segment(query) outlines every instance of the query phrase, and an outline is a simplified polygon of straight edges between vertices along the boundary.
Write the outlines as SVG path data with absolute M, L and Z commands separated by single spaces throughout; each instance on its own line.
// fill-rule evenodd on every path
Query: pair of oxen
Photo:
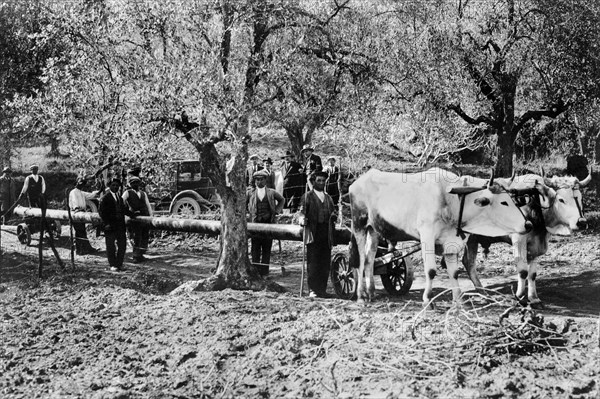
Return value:
M 352 216 L 352 235 L 351 256 L 359 256 L 359 265 L 357 289 L 358 301 L 371 300 L 374 296 L 373 265 L 379 243 L 385 240 L 391 243 L 416 240 L 420 242 L 426 281 L 423 297 L 424 306 L 428 306 L 432 298 L 432 283 L 436 273 L 436 255 L 442 255 L 447 268 L 454 299 L 459 300 L 461 293 L 457 278 L 460 252 L 464 253 L 462 261 L 475 287 L 483 288 L 475 267 L 478 245 L 482 245 L 487 252 L 491 243 L 502 242 L 512 244 L 518 272 L 517 297 L 528 300 L 533 306 L 541 303 L 536 291 L 536 258 L 547 251 L 549 234 L 569 235 L 573 231 L 585 226 L 580 188 L 591 182 L 591 173 L 582 181 L 570 176 L 556 176 L 549 178 L 544 175 L 528 174 L 507 179 L 482 179 L 470 176 L 460 176 L 443 169 L 433 168 L 423 172 L 409 174 L 384 172 L 373 169 L 364 174 L 351 185 L 349 191 Z

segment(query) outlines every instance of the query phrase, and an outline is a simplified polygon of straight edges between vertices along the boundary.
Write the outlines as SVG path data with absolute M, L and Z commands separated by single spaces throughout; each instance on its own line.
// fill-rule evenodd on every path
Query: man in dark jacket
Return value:
M 299 206 L 300 199 L 304 192 L 304 182 L 300 164 L 294 161 L 294 156 L 292 152 L 288 150 L 283 157 L 283 161 L 281 165 L 281 169 L 283 181 L 283 196 L 286 202 L 284 207 L 290 208 L 291 212 L 296 212 Z
M 302 147 L 301 154 L 303 158 L 303 169 L 305 175 L 309 190 L 312 190 L 312 186 L 315 173 L 319 172 L 323 170 L 322 162 L 320 157 L 314 154 L 314 150 L 308 143 Z
M 124 192 L 122 198 L 130 213 L 136 216 L 152 216 L 152 209 L 147 194 L 140 188 L 142 183 L 139 177 L 133 175 L 129 177 L 129 186 L 131 187 Z M 130 230 L 131 238 L 133 242 L 133 261 L 136 263 L 146 260 L 144 256 L 147 250 L 149 239 L 149 228 L 141 225 L 132 224 Z
M 330 266 L 331 256 L 331 250 L 333 242 L 333 224 L 336 218 L 336 210 L 333 201 L 329 195 L 323 191 L 328 177 L 327 173 L 321 171 L 314 173 L 313 189 L 305 194 L 302 198 L 300 211 L 301 215 L 299 219 L 301 225 L 305 226 L 304 239 L 307 251 L 308 284 L 310 297 L 325 297 Z
M 284 203 L 284 199 L 278 192 L 265 186 L 268 174 L 265 170 L 261 170 L 254 173 L 254 177 L 256 186 L 254 190 L 250 191 L 247 197 L 247 204 L 249 215 L 249 221 L 253 223 L 274 223 L 276 215 L 282 212 Z M 269 274 L 269 268 L 272 243 L 272 238 L 266 237 L 255 237 L 251 239 L 251 253 L 252 263 L 255 264 L 260 274 L 264 276 Z
M 122 271 L 124 258 L 126 249 L 126 236 L 125 215 L 133 216 L 130 212 L 119 194 L 119 190 L 122 182 L 118 179 L 114 179 L 110 182 L 109 191 L 100 199 L 99 210 L 99 214 L 102 219 L 105 237 L 107 256 L 111 271 Z

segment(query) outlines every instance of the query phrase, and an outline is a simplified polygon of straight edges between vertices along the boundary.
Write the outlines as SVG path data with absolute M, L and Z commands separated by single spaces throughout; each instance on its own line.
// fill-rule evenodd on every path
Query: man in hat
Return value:
M 315 173 L 323 170 L 322 162 L 320 157 L 314 154 L 314 150 L 308 143 L 302 147 L 301 154 L 303 157 L 303 166 L 308 186 L 308 190 L 312 190 L 312 186 Z
M 282 212 L 284 201 L 283 196 L 273 189 L 266 187 L 268 173 L 264 170 L 260 170 L 254 173 L 253 177 L 255 181 L 255 188 L 247 194 L 247 206 L 249 214 L 249 221 L 253 223 L 274 223 L 276 215 Z M 255 237 L 251 239 L 251 255 L 252 263 L 255 264 L 260 274 L 263 276 L 269 275 L 269 269 L 271 249 L 273 240 L 268 237 Z
M 256 154 L 252 154 L 249 158 L 250 162 L 252 162 L 247 166 L 246 173 L 246 177 L 247 185 L 250 189 L 255 187 L 255 181 L 253 177 L 254 173 L 262 169 L 262 167 L 259 163 L 259 156 Z
M 2 175 L 0 177 L 0 216 L 3 215 L 0 219 L 0 224 L 4 224 L 10 217 L 12 213 L 11 207 L 14 205 L 17 199 L 16 192 L 16 184 L 12 176 L 12 171 L 9 167 L 5 167 L 2 171 Z
M 339 168 L 336 164 L 336 160 L 334 156 L 329 156 L 327 159 L 328 165 L 324 168 L 324 172 L 328 173 L 328 178 L 326 183 L 326 187 L 325 192 L 331 196 L 334 203 L 337 207 L 339 201 L 341 188 L 340 185 L 340 172 Z
M 273 162 L 271 158 L 267 157 L 268 158 L 263 159 L 263 169 L 267 174 L 266 187 L 271 189 L 275 189 L 275 174 L 272 167 L 273 166 Z
M 134 216 L 152 216 L 152 209 L 147 194 L 140 188 L 142 182 L 140 178 L 132 175 L 129 179 L 129 184 L 130 188 L 125 191 L 122 197 L 124 202 L 130 213 Z M 133 244 L 133 261 L 137 263 L 147 259 L 143 256 L 147 250 L 149 239 L 149 227 L 133 224 L 130 229 L 131 237 Z
M 78 178 L 74 189 L 69 192 L 68 201 L 68 205 L 73 213 L 78 212 L 85 212 L 87 205 L 85 201 L 99 197 L 100 192 L 90 192 L 84 191 L 86 184 L 85 178 Z M 79 255 L 84 255 L 97 252 L 97 249 L 92 247 L 87 236 L 86 223 L 72 221 L 73 227 L 75 232 L 76 242 L 75 240 L 76 253 Z
M 26 177 L 24 183 L 20 196 L 27 195 L 28 201 L 30 207 L 36 207 L 41 208 L 46 189 L 45 179 L 40 175 L 38 173 L 39 168 L 38 165 L 32 165 L 30 168 L 31 174 Z
M 281 167 L 283 182 L 283 195 L 286 202 L 285 207 L 290 209 L 291 212 L 296 212 L 299 206 L 301 196 L 303 195 L 304 189 L 304 182 L 300 164 L 294 160 L 294 154 L 288 150 L 282 158 L 283 160 Z
M 122 182 L 118 179 L 113 179 L 110 183 L 108 192 L 100 199 L 99 214 L 103 223 L 106 245 L 107 257 L 111 271 L 123 271 L 123 262 L 126 249 L 126 234 L 125 215 L 129 216 L 133 216 L 119 194 L 119 190 Z
M 299 222 L 304 227 L 304 241 L 307 251 L 308 284 L 310 297 L 326 297 L 327 282 L 330 268 L 331 252 L 333 241 L 334 224 L 336 217 L 336 210 L 333 201 L 329 195 L 323 191 L 328 177 L 327 173 L 320 171 L 314 173 L 313 189 L 302 196 Z

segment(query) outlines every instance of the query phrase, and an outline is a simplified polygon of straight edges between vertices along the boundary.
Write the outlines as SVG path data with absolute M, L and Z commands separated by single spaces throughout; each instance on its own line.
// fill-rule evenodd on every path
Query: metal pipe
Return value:
M 135 218 L 130 218 L 126 217 L 126 224 L 132 223 L 136 224 L 140 224 L 154 230 L 160 230 L 198 233 L 217 236 L 221 231 L 221 221 L 190 219 L 184 219 L 165 217 L 157 217 L 139 216 Z M 279 224 L 247 223 L 249 236 L 294 241 L 302 241 L 302 227 L 297 225 Z M 86 212 L 75 212 L 71 215 L 73 221 L 78 222 L 101 224 L 101 219 L 98 213 Z M 38 218 L 42 216 L 40 208 L 32 208 L 17 206 L 14 210 L 14 214 L 23 217 L 29 217 Z M 334 245 L 344 245 L 350 243 L 350 231 L 347 229 L 342 229 L 336 228 L 334 232 Z M 64 210 L 46 209 L 46 218 L 58 220 L 69 221 L 68 212 Z

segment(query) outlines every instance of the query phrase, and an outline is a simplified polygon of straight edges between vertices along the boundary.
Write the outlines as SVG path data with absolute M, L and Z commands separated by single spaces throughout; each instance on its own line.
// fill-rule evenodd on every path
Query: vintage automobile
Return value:
M 218 209 L 219 205 L 218 198 L 215 193 L 215 189 L 211 181 L 208 177 L 202 176 L 200 162 L 196 160 L 174 160 L 170 162 L 171 167 L 169 172 L 170 180 L 164 190 L 159 190 L 163 194 L 157 196 L 152 190 L 148 190 L 149 198 L 154 211 L 159 214 L 168 214 L 188 218 L 197 218 L 203 213 Z M 90 212 L 98 212 L 98 200 L 87 200 L 87 210 Z M 168 194 L 164 195 L 165 190 Z

